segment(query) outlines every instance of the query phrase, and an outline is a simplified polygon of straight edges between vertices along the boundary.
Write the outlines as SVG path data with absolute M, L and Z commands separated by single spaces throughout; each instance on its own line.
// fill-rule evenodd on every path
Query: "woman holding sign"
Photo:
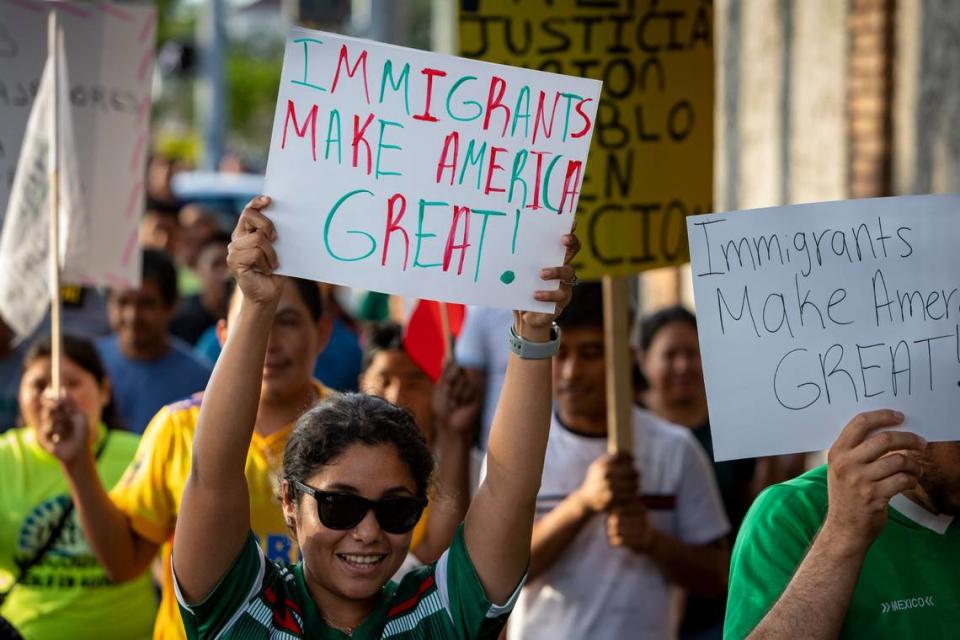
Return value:
M 511 358 L 489 444 L 487 476 L 451 546 L 436 563 L 410 573 L 399 585 L 389 580 L 406 556 L 412 530 L 424 508 L 433 460 L 410 414 L 382 399 L 351 393 L 321 403 L 301 417 L 286 448 L 281 496 L 285 518 L 302 551 L 303 560 L 292 568 L 267 563 L 249 529 L 249 505 L 243 469 L 255 418 L 262 366 L 269 353 L 268 337 L 283 281 L 272 273 L 277 264 L 274 227 L 262 212 L 270 200 L 262 197 L 251 202 L 239 220 L 228 259 L 244 295 L 236 327 L 232 331 L 205 394 L 196 437 L 192 471 L 184 495 L 174 543 L 173 564 L 185 626 L 191 638 L 243 638 L 284 632 L 288 637 L 357 638 L 496 638 L 521 586 L 528 561 L 535 500 L 541 474 L 551 413 L 551 357 L 558 337 L 552 324 L 555 314 L 518 312 L 511 345 L 517 355 Z M 574 271 L 568 264 L 580 247 L 575 236 L 567 235 L 565 266 L 542 270 L 542 279 L 562 282 L 557 290 L 536 292 L 535 299 L 564 307 L 569 298 Z
M 123 584 L 114 583 L 95 558 L 78 524 L 78 507 L 70 500 L 70 487 L 62 469 L 67 464 L 82 466 L 107 487 L 116 483 L 134 456 L 139 437 L 121 430 L 111 392 L 111 382 L 92 342 L 65 334 L 62 342 L 60 399 L 52 391 L 53 345 L 48 337 L 34 343 L 25 356 L 19 391 L 19 407 L 26 426 L 5 432 L 0 438 L 0 563 L 0 639 L 19 637 L 2 627 L 4 617 L 29 640 L 128 638 L 150 638 L 156 607 L 155 596 L 147 574 Z M 87 435 L 82 438 L 68 437 L 74 433 Z M 123 616 L 111 615 L 122 608 Z M 60 462 L 69 453 L 70 462 Z

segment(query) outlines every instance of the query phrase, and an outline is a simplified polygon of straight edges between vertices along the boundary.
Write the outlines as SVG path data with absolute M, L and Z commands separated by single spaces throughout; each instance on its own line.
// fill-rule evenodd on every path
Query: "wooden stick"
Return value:
M 56 398 L 60 399 L 61 383 L 62 333 L 61 298 L 60 285 L 60 227 L 59 223 L 60 135 L 59 121 L 60 115 L 60 53 L 63 34 L 56 11 L 50 10 L 48 20 L 48 59 L 52 64 L 52 121 L 49 125 L 51 137 L 49 189 L 50 193 L 49 272 L 51 295 L 51 383 Z
M 612 453 L 632 453 L 633 446 L 632 435 L 632 409 L 633 401 L 631 355 L 628 339 L 629 289 L 629 280 L 625 277 L 605 276 L 602 281 L 603 289 L 606 384 L 608 439 L 608 451 Z
M 444 346 L 444 357 L 443 362 L 444 368 L 454 359 L 452 336 L 449 317 L 449 311 L 446 303 L 442 302 L 438 302 Z

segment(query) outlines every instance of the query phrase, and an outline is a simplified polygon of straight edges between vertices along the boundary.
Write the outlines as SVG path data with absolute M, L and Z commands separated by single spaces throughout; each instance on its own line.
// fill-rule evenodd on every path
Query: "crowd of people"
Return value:
M 20 342 L 0 324 L 0 639 L 103 638 L 532 638 L 708 638 L 957 637 L 960 624 L 960 442 L 932 443 L 894 427 L 905 418 L 892 409 L 853 416 L 828 454 L 829 464 L 807 470 L 804 455 L 714 463 L 695 315 L 678 306 L 637 319 L 631 345 L 636 363 L 631 452 L 608 453 L 603 304 L 599 285 L 578 283 L 570 263 L 580 244 L 567 234 L 564 265 L 543 265 L 540 300 L 557 303 L 555 314 L 470 308 L 451 357 L 435 377 L 412 354 L 401 313 L 380 293 L 352 297 L 329 285 L 278 275 L 269 197 L 255 197 L 237 218 L 177 199 L 169 188 L 170 164 L 157 156 L 151 163 L 150 200 L 141 224 L 142 282 L 136 289 L 65 289 L 60 391 L 52 388 L 52 352 L 48 323 Z

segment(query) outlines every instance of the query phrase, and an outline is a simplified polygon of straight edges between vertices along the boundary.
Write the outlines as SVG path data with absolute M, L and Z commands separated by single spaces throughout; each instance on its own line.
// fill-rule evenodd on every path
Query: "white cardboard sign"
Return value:
M 905 427 L 932 441 L 960 439 L 960 284 L 960 255 L 955 244 L 960 236 L 960 195 L 899 197 L 799 205 L 690 217 L 688 227 L 701 350 L 716 460 L 811 451 L 829 448 L 845 424 L 858 412 L 881 408 L 894 408 L 906 413 Z
M 288 38 L 264 188 L 274 202 L 268 213 L 277 227 L 281 273 L 420 298 L 502 307 L 547 310 L 553 306 L 533 301 L 532 292 L 544 288 L 538 269 L 561 264 L 564 250 L 559 238 L 571 228 L 582 184 L 601 86 L 601 82 L 475 61 L 295 28 Z
M 136 233 L 144 204 L 144 175 L 150 107 L 150 88 L 155 36 L 155 12 L 152 7 L 127 4 L 54 2 L 50 3 L 33 0 L 0 0 L 0 217 L 6 210 L 23 137 L 47 53 L 47 16 L 49 7 L 57 7 L 63 25 L 67 62 L 70 72 L 70 110 L 77 151 L 77 179 L 83 206 L 90 213 L 92 245 L 79 284 L 127 286 L 139 282 L 140 260 Z

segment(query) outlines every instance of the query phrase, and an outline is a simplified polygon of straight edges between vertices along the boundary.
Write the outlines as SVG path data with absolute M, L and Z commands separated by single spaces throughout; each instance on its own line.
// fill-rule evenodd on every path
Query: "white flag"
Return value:
M 47 59 L 27 125 L 0 237 L 0 316 L 19 338 L 27 336 L 40 324 L 50 303 L 51 289 L 49 280 L 50 218 L 50 178 L 53 147 L 52 114 L 54 103 L 54 83 L 53 60 Z M 89 215 L 82 203 L 76 179 L 76 152 L 68 97 L 69 85 L 66 61 L 61 41 L 58 45 L 60 62 L 59 85 L 59 207 L 60 239 L 59 256 L 63 282 L 79 282 L 83 276 L 84 258 L 89 246 Z

